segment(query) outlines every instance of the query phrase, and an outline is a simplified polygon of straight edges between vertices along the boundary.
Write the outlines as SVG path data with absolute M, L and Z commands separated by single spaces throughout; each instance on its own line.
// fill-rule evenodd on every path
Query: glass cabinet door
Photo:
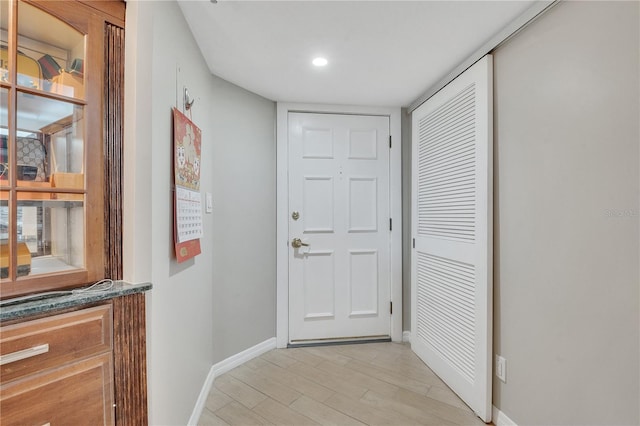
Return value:
M 98 222 L 86 206 L 101 198 L 99 182 L 101 126 L 95 126 L 100 120 L 100 106 L 88 101 L 91 97 L 99 99 L 100 79 L 92 79 L 98 84 L 87 85 L 87 75 L 102 69 L 95 56 L 86 56 L 99 42 L 99 35 L 91 36 L 91 17 L 87 16 L 84 25 L 77 25 L 78 19 L 74 15 L 73 26 L 59 18 L 61 12 L 49 13 L 47 7 L 60 8 L 64 2 L 40 2 L 13 0 L 0 0 L 0 277 L 3 296 L 32 292 L 86 283 L 97 274 L 91 251 L 86 250 L 101 236 Z M 98 171 L 87 171 L 89 163 Z

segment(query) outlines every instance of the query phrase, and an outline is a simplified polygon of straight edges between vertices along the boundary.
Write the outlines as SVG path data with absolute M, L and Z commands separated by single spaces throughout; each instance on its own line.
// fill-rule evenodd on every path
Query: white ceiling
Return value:
M 532 5 L 535 0 L 507 1 L 244 1 L 220 0 L 214 4 L 207 0 L 195 1 L 178 0 L 183 12 L 212 73 L 246 89 L 275 101 L 380 106 L 407 106 L 483 44 L 487 40 Z M 310 63 L 315 56 L 325 56 L 330 63 L 324 68 L 316 68 Z

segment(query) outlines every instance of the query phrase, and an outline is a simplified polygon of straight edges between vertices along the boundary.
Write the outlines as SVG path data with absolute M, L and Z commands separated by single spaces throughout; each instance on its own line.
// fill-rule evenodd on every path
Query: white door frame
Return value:
M 289 216 L 288 197 L 288 112 L 322 113 L 389 116 L 391 138 L 393 142 L 390 152 L 390 209 L 393 226 L 390 242 L 391 268 L 391 300 L 393 304 L 393 312 L 391 316 L 390 333 L 393 342 L 402 342 L 402 321 L 403 317 L 402 302 L 402 199 L 401 176 L 401 108 L 364 107 L 312 104 L 277 103 L 277 171 L 276 250 L 277 263 L 276 278 L 276 343 L 278 348 L 286 348 L 289 341 L 288 278 L 288 220 Z

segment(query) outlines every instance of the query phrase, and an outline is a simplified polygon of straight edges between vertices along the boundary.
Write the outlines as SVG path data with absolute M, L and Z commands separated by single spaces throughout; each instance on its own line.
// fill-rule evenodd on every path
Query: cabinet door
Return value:
M 104 278 L 104 202 L 103 137 L 104 47 L 105 19 L 90 7 L 78 2 L 71 6 L 70 2 L 11 0 L 0 2 L 0 143 L 0 292 L 2 298 L 66 287 L 76 287 Z
M 3 426 L 20 425 L 110 425 L 114 424 L 113 390 L 112 381 L 112 357 L 110 352 L 71 364 L 63 367 L 0 386 L 0 409 Z

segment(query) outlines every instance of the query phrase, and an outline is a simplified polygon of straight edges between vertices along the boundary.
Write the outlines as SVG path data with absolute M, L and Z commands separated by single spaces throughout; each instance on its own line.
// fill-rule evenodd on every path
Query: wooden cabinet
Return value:
M 6 426 L 13 425 L 75 424 L 106 425 L 114 424 L 113 347 L 113 324 L 111 303 L 48 317 L 0 327 L 0 403 L 1 423 Z
M 121 180 L 123 67 L 124 63 L 124 1 L 2 0 L 0 4 L 0 135 L 0 299 L 55 289 L 79 287 L 105 278 L 120 279 L 110 264 L 116 263 L 113 253 L 120 250 Z M 26 248 L 30 254 L 25 257 L 21 254 Z

